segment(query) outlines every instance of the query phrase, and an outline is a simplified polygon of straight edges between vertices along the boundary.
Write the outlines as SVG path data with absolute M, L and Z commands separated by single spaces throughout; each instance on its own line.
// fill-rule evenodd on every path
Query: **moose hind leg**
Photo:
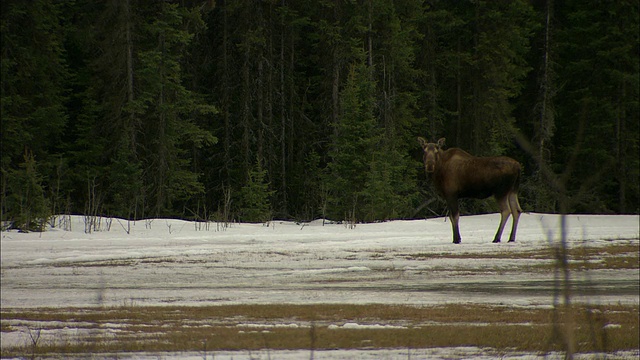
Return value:
M 493 243 L 497 243 L 501 242 L 501 237 L 506 223 L 511 213 L 511 210 L 508 193 L 507 195 L 497 199 L 500 210 L 501 218 L 499 226 L 496 234 L 494 238 Z
M 520 215 L 523 212 L 519 204 L 517 193 L 513 192 L 508 195 L 509 204 L 513 218 L 512 228 L 510 233 L 509 242 L 515 242 L 518 223 Z

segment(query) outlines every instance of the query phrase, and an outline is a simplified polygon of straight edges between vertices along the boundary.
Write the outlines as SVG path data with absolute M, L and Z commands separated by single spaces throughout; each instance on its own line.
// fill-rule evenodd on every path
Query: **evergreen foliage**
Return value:
M 269 183 L 265 182 L 267 171 L 262 169 L 259 161 L 249 172 L 247 181 L 240 191 L 239 200 L 240 201 L 239 218 L 241 221 L 254 223 L 259 222 L 265 222 L 271 220 L 272 216 L 272 212 L 270 202 L 270 198 L 274 192 L 269 190 Z
M 477 155 L 510 155 L 524 164 L 521 200 L 524 210 L 558 212 L 558 190 L 547 175 L 549 171 L 564 180 L 569 212 L 638 213 L 640 197 L 639 17 L 638 2 L 616 2 L 604 6 L 596 1 L 447 1 L 386 0 L 298 2 L 288 1 L 101 1 L 7 0 L 1 4 L 1 213 L 2 221 L 27 230 L 40 229 L 49 215 L 63 212 L 137 219 L 152 216 L 208 218 L 202 211 L 224 213 L 225 220 L 266 221 L 274 217 L 305 220 L 320 217 L 353 221 L 376 221 L 443 214 L 420 165 L 421 154 L 414 137 L 447 138 L 449 143 Z M 491 202 L 464 202 L 467 212 L 489 211 L 494 206 Z M 531 143 L 526 149 L 514 140 L 516 133 Z
M 24 158 L 24 162 L 20 164 L 18 169 L 14 170 L 9 170 L 8 174 L 3 174 L 7 180 L 6 187 L 3 191 L 7 195 L 5 201 L 8 212 L 3 215 L 10 219 L 10 227 L 18 229 L 22 231 L 42 231 L 50 215 L 50 211 L 49 204 L 42 186 L 42 178 L 36 168 L 36 162 L 32 153 L 25 153 Z
M 329 153 L 331 160 L 328 166 L 328 176 L 325 180 L 329 191 L 329 217 L 336 219 L 352 219 L 363 220 L 362 211 L 365 204 L 363 197 L 363 192 L 371 171 L 371 165 L 375 148 L 381 136 L 374 115 L 374 91 L 375 85 L 371 79 L 369 69 L 362 61 L 351 66 L 345 88 L 341 94 L 341 109 L 342 113 L 334 127 L 334 134 Z

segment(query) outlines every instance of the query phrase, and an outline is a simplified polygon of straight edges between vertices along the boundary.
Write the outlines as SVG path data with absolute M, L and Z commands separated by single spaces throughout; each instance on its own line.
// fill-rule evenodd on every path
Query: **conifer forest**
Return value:
M 445 216 L 446 204 L 437 195 L 424 171 L 418 135 L 432 141 L 446 137 L 446 147 L 459 147 L 477 156 L 507 155 L 524 165 L 519 199 L 524 211 L 584 213 L 639 213 L 639 1 L 553 0 L 318 0 L 179 0 L 150 1 L 132 0 L 3 0 L 1 4 L 1 224 L 27 230 L 40 230 L 53 214 L 77 214 L 135 219 L 165 217 L 197 220 L 259 222 L 280 219 L 303 221 L 320 218 L 361 222 Z M 462 213 L 483 213 L 497 210 L 495 200 L 463 200 Z

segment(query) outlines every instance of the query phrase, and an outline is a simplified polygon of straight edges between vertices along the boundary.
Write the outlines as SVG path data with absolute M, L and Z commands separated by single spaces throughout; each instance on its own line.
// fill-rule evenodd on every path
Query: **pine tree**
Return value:
M 8 0 L 1 4 L 1 150 L 2 220 L 26 210 L 23 184 L 31 183 L 32 204 L 47 204 L 57 211 L 128 217 L 196 215 L 204 203 L 209 210 L 219 204 L 227 216 L 232 207 L 237 215 L 262 220 L 265 216 L 242 213 L 240 203 L 260 203 L 258 212 L 285 218 L 314 218 L 322 214 L 339 220 L 370 221 L 412 216 L 417 183 L 425 181 L 414 136 L 441 137 L 475 155 L 508 154 L 524 163 L 522 205 L 546 211 L 556 211 L 554 190 L 545 184 L 540 169 L 564 175 L 572 212 L 637 212 L 639 195 L 638 118 L 638 4 L 623 1 L 604 7 L 593 1 L 498 2 L 481 0 L 470 2 L 386 0 L 299 2 L 292 1 L 144 2 L 138 0 L 61 2 L 50 0 L 23 2 Z M 535 146 L 530 153 L 513 146 L 513 128 L 519 128 Z M 271 194 L 254 201 L 252 193 Z
M 0 163 L 3 188 L 2 201 L 2 220 L 9 220 L 28 210 L 31 219 L 42 218 L 46 212 L 41 208 L 46 202 L 41 191 L 46 191 L 48 181 L 55 178 L 54 174 L 60 148 L 60 143 L 68 117 L 64 106 L 67 99 L 69 75 L 63 48 L 65 32 L 62 9 L 65 5 L 54 1 L 43 0 L 30 2 L 8 1 L 2 3 L 1 20 L 1 93 L 0 97 L 1 153 Z M 26 220 L 20 215 L 22 224 Z M 31 227 L 28 220 L 25 226 Z
M 534 200 L 535 211 L 546 212 L 554 210 L 554 195 L 543 173 L 548 166 L 550 159 L 550 148 L 555 130 L 555 106 L 554 99 L 557 89 L 557 76 L 555 70 L 556 61 L 555 56 L 556 52 L 554 21 L 554 0 L 547 0 L 544 8 L 543 51 L 540 69 L 538 73 L 538 81 L 539 87 L 538 100 L 534 107 L 534 118 L 533 122 L 535 151 L 533 155 L 536 169 L 532 176 L 535 189 L 533 194 Z
M 353 219 L 362 220 L 362 214 L 360 208 L 362 204 L 362 190 L 369 176 L 374 146 L 380 141 L 380 134 L 374 114 L 375 101 L 374 96 L 375 83 L 371 79 L 369 70 L 363 60 L 351 66 L 345 89 L 341 92 L 341 115 L 338 121 L 334 126 L 334 134 L 330 153 L 331 161 L 328 165 L 328 175 L 326 180 L 329 191 L 329 217 L 336 219 Z
M 271 220 L 272 216 L 272 211 L 269 197 L 273 196 L 273 192 L 269 190 L 269 183 L 265 181 L 267 176 L 267 171 L 262 169 L 260 162 L 258 161 L 251 170 L 248 175 L 248 180 L 240 191 L 239 198 L 239 221 L 255 223 L 256 222 L 265 222 Z
M 513 106 L 510 100 L 518 96 L 523 88 L 523 80 L 531 68 L 526 62 L 526 56 L 529 50 L 529 40 L 536 25 L 532 7 L 528 2 L 520 0 L 505 3 L 489 1 L 478 1 L 475 6 L 475 24 L 476 29 L 474 49 L 473 102 L 473 145 L 471 151 L 476 154 L 497 155 L 504 154 L 512 141 L 512 129 L 515 123 L 512 113 Z
M 24 162 L 20 164 L 18 169 L 9 170 L 7 173 L 3 170 L 3 177 L 7 179 L 5 184 L 3 184 L 3 200 L 7 210 L 3 215 L 12 222 L 11 227 L 23 231 L 43 231 L 48 219 L 51 214 L 48 201 L 45 195 L 42 184 L 43 180 L 37 169 L 37 164 L 32 153 L 26 152 L 24 155 Z
M 570 169 L 567 187 L 571 198 L 570 211 L 588 211 L 601 212 L 615 210 L 624 212 L 628 208 L 637 210 L 638 192 L 638 126 L 639 122 L 638 97 L 638 5 L 621 1 L 605 8 L 595 1 L 570 1 L 561 6 L 556 3 L 561 23 L 558 30 L 558 62 L 563 75 L 563 86 L 558 95 L 556 143 L 558 150 L 554 161 L 565 169 Z
M 153 15 L 143 26 L 144 42 L 136 56 L 140 64 L 135 77 L 141 89 L 132 105 L 142 120 L 143 131 L 142 146 L 143 171 L 149 209 L 156 215 L 168 212 L 172 209 L 175 201 L 183 202 L 205 191 L 198 178 L 199 174 L 192 172 L 190 168 L 191 160 L 189 150 L 217 141 L 210 133 L 199 128 L 194 122 L 194 114 L 212 112 L 212 108 L 203 104 L 198 96 L 184 86 L 182 81 L 181 59 L 193 35 L 183 28 L 183 10 L 177 4 L 161 3 L 149 8 Z
M 407 160 L 399 151 L 382 142 L 373 152 L 373 157 L 367 179 L 362 192 L 363 220 L 368 222 L 404 218 L 410 216 L 413 198 L 414 184 L 411 180 L 416 174 L 407 170 Z

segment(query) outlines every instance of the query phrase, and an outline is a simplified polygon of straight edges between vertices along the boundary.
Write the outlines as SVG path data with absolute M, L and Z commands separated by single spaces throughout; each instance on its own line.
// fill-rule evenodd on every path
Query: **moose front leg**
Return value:
M 451 199 L 447 201 L 449 212 L 449 216 L 451 221 L 453 234 L 453 243 L 458 244 L 461 242 L 461 238 L 459 230 L 459 218 L 458 199 Z

